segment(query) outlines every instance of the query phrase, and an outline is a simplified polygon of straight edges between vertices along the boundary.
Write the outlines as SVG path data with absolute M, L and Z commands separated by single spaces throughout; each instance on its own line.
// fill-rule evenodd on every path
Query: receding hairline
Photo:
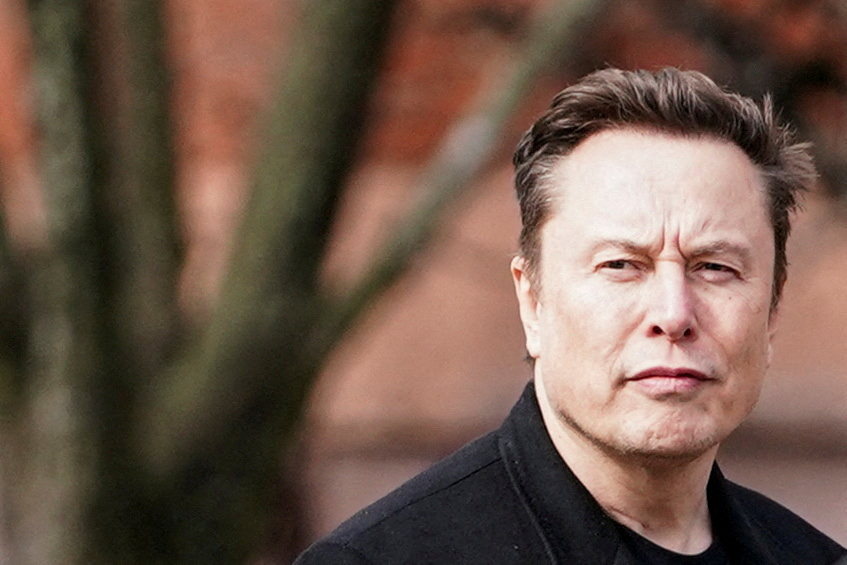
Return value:
M 520 256 L 524 258 L 531 274 L 539 255 L 538 232 L 547 220 L 550 204 L 545 172 L 586 139 L 599 132 L 633 127 L 685 137 L 709 136 L 733 143 L 742 149 L 762 173 L 775 244 L 774 288 L 772 307 L 777 307 L 787 275 L 786 243 L 791 230 L 790 214 L 799 207 L 799 196 L 813 187 L 817 173 L 807 142 L 798 142 L 795 129 L 781 119 L 769 94 L 758 101 L 719 85 L 700 72 L 669 67 L 657 70 L 626 70 L 609 67 L 591 73 L 555 95 L 550 106 L 520 138 L 512 158 L 515 169 L 515 187 L 521 211 Z
M 540 159 L 542 166 L 542 172 L 537 178 L 537 186 L 544 194 L 544 201 L 550 206 L 561 201 L 565 191 L 555 189 L 551 184 L 554 178 L 571 155 L 586 143 L 603 135 L 622 132 L 651 137 L 662 137 L 672 140 L 697 141 L 705 141 L 723 145 L 729 145 L 739 152 L 745 158 L 758 174 L 764 212 L 768 215 L 770 210 L 769 201 L 770 195 L 768 189 L 769 178 L 765 167 L 755 162 L 745 150 L 733 140 L 709 131 L 690 132 L 680 131 L 651 124 L 610 124 L 609 126 L 593 132 L 566 150 L 545 156 Z M 550 208 L 539 226 L 539 230 L 546 224 L 554 210 Z M 519 250 L 518 254 L 523 256 L 523 250 Z

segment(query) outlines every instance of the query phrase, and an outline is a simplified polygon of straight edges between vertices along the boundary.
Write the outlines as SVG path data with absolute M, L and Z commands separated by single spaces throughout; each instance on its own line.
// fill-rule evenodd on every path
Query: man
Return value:
M 550 110 L 523 136 L 515 155 L 516 185 L 522 216 L 520 251 L 511 266 L 534 379 L 501 428 L 467 446 L 354 517 L 301 556 L 299 563 L 549 563 L 826 564 L 843 556 L 845 550 L 784 507 L 724 479 L 714 462 L 718 446 L 755 406 L 770 356 L 786 269 L 785 246 L 797 193 L 813 184 L 815 173 L 805 144 L 794 144 L 790 130 L 776 123 L 769 100 L 762 105 L 723 90 L 699 73 L 666 69 L 655 74 L 608 69 L 594 73 L 556 96 Z

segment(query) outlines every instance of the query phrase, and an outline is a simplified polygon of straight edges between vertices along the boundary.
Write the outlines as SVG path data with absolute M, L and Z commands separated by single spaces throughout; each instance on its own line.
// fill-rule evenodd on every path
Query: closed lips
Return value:
M 651 378 L 691 378 L 704 381 L 714 380 L 702 372 L 692 369 L 684 368 L 676 369 L 661 367 L 655 367 L 641 371 L 628 379 L 633 381 Z

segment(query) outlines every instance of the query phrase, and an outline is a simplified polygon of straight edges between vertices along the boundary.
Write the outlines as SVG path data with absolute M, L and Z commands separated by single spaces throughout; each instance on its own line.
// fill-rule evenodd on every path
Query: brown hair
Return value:
M 797 193 L 811 188 L 817 175 L 806 143 L 795 143 L 793 130 L 779 122 L 768 96 L 759 104 L 750 99 L 721 88 L 702 73 L 669 68 L 655 72 L 622 70 L 610 68 L 592 73 L 559 93 L 553 100 L 549 110 L 523 135 L 514 154 L 515 184 L 521 212 L 520 254 L 526 259 L 529 275 L 535 278 L 540 257 L 539 232 L 550 214 L 551 200 L 545 181 L 554 164 L 592 134 L 608 129 L 637 128 L 684 136 L 710 136 L 733 143 L 741 148 L 762 173 L 766 186 L 770 217 L 775 239 L 775 261 L 771 308 L 777 306 L 786 277 L 787 260 L 785 249 L 790 227 L 789 213 L 797 207 Z

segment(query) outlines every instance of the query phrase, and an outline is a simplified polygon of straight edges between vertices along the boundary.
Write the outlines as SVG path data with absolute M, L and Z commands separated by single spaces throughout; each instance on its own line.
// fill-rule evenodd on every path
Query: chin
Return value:
M 689 462 L 697 459 L 710 452 L 713 448 L 717 446 L 719 442 L 706 441 L 701 442 L 690 442 L 682 444 L 666 445 L 653 445 L 634 447 L 626 451 L 626 456 L 649 461 L 660 461 Z
M 664 426 L 657 429 L 649 429 L 634 437 L 625 438 L 621 445 L 624 452 L 631 456 L 650 459 L 681 460 L 694 460 L 714 449 L 724 440 L 727 434 L 714 429 L 706 429 L 690 426 Z

